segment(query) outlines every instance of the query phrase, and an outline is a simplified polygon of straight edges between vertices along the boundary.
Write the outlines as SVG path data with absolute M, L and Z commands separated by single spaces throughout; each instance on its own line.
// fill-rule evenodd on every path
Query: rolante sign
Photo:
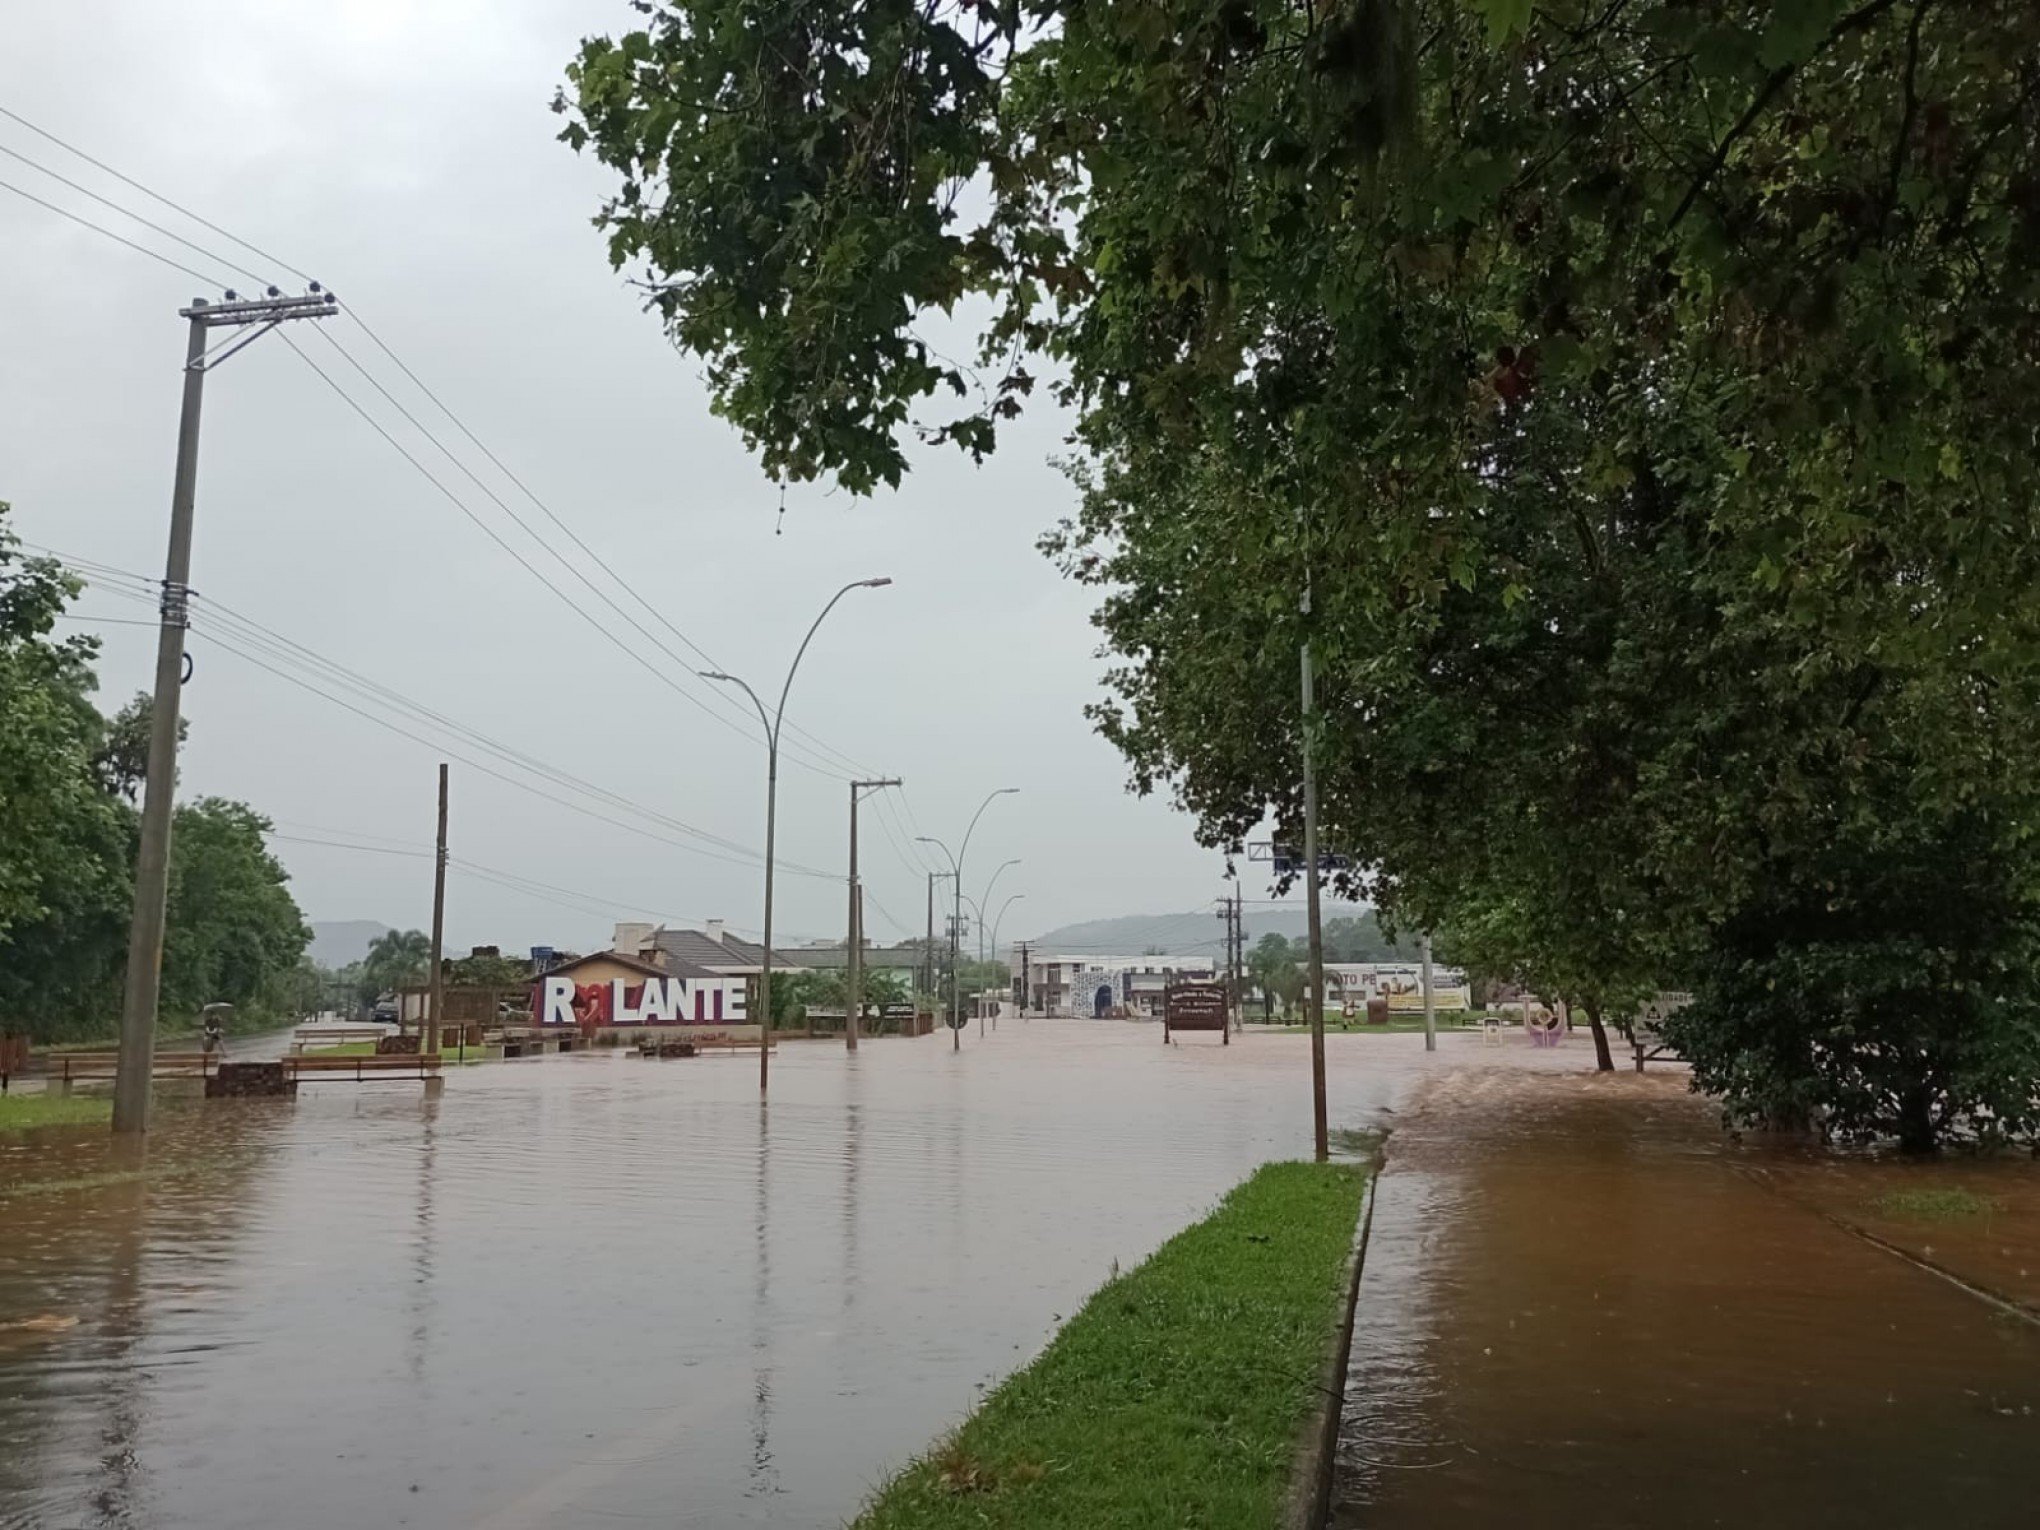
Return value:
M 621 979 L 577 985 L 569 975 L 550 975 L 540 980 L 536 1010 L 540 1026 L 651 1025 L 747 1025 L 747 988 L 745 978 L 648 978 L 637 984 Z

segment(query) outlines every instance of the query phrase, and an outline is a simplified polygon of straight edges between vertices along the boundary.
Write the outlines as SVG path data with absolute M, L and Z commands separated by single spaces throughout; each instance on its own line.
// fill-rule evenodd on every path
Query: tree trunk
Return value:
M 1595 1047 L 1598 1072 L 1614 1072 L 1614 1065 L 1608 1036 L 1597 1001 L 1588 1001 L 1585 1006 Z
M 1908 1090 L 1901 1099 L 1899 1114 L 1899 1142 L 1902 1151 L 1909 1154 L 1932 1154 L 1938 1146 L 1936 1125 L 1933 1119 L 1931 1087 L 1923 1083 Z

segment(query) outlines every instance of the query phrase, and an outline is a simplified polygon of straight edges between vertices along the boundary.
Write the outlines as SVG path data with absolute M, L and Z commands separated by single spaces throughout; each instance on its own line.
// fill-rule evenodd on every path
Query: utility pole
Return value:
M 1031 943 L 1026 940 L 1020 940 L 1015 943 L 1020 975 L 1018 1006 L 1023 1023 L 1026 1020 L 1031 992 L 1031 971 L 1030 967 Z
M 439 765 L 437 829 L 431 963 L 429 979 L 429 1004 L 424 1051 L 429 1055 L 439 1052 L 443 991 L 443 930 L 446 868 L 448 860 L 447 839 L 448 813 L 448 765 L 444 761 Z
M 1320 907 L 1316 775 L 1314 761 L 1314 701 L 1311 645 L 1307 636 L 1301 650 L 1301 696 L 1303 741 L 1304 853 L 1307 896 L 1308 942 L 1308 967 L 1315 1159 L 1322 1163 L 1329 1157 L 1323 1005 L 1324 999 L 1323 955 Z M 1307 585 L 1302 606 L 1307 617 L 1311 603 Z
M 180 699 L 189 611 L 189 582 L 204 375 L 263 334 L 289 319 L 329 317 L 339 311 L 334 299 L 314 282 L 305 296 L 285 297 L 272 287 L 263 299 L 242 300 L 230 291 L 218 305 L 198 297 L 178 313 L 189 322 L 166 569 L 161 591 L 159 642 L 113 1105 L 113 1131 L 119 1135 L 147 1132 L 167 900 L 169 860 L 180 727 Z M 261 326 L 208 356 L 206 338 L 209 328 L 241 328 L 252 325 Z
M 935 993 L 934 918 L 934 887 L 938 873 L 930 871 L 927 880 L 927 917 L 923 967 L 924 971 L 923 991 L 933 997 Z
M 861 893 L 858 877 L 858 806 L 862 795 L 872 791 L 902 785 L 899 777 L 850 782 L 849 889 L 849 927 L 846 954 L 846 1049 L 854 1052 L 858 1047 L 862 984 L 862 950 Z
M 1435 1010 L 1433 988 L 1431 938 L 1426 932 L 1420 939 L 1421 969 L 1425 1030 L 1425 1044 L 1427 1052 L 1436 1052 Z

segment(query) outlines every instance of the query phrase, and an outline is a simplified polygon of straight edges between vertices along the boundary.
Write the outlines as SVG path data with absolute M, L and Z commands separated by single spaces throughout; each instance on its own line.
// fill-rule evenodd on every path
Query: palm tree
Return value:
M 362 965 L 366 983 L 377 995 L 423 979 L 428 975 L 431 951 L 430 936 L 416 929 L 407 931 L 390 930 L 373 940 Z

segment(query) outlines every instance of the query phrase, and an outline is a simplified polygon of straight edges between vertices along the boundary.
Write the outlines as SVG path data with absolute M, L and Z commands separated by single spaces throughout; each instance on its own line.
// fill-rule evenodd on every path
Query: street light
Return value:
M 889 576 L 849 582 L 831 597 L 808 630 L 788 670 L 776 711 L 768 715 L 761 699 L 749 684 L 733 674 L 706 670 L 698 672 L 704 679 L 738 686 L 752 702 L 764 727 L 768 751 L 768 789 L 765 858 L 763 949 L 758 997 L 761 1011 L 760 1080 L 761 1095 L 767 1090 L 772 1021 L 771 995 L 772 939 L 777 768 L 780 727 L 793 677 L 816 631 L 843 596 L 855 589 L 884 587 L 893 583 Z
M 980 961 L 981 968 L 985 964 L 986 956 L 984 945 L 986 930 L 986 910 L 990 905 L 990 897 L 997 880 L 1004 870 L 1021 863 L 1020 858 L 1013 858 L 1002 863 L 989 878 L 983 895 L 976 907 L 979 927 Z M 980 1005 L 980 1036 L 984 1036 L 984 1016 Z M 992 955 L 996 958 L 995 946 Z
M 962 900 L 961 869 L 971 836 L 983 813 L 997 796 L 1017 793 L 1019 788 L 998 788 L 989 793 L 972 818 L 961 843 L 960 852 L 952 855 L 942 841 L 931 836 L 916 836 L 918 841 L 936 845 L 950 861 L 955 891 L 954 920 L 952 927 L 952 1025 L 953 1051 L 960 1051 L 961 1012 L 960 989 L 956 971 Z
M 998 913 L 994 918 L 991 945 L 992 959 L 996 962 L 998 946 L 998 930 L 1005 912 L 1010 906 L 1012 902 L 1024 899 L 1025 893 L 1016 893 L 1009 896 L 1001 906 Z M 1019 1003 L 1019 1007 L 1023 1016 L 1025 1012 L 1025 994 L 1023 989 Z M 1009 985 L 1011 973 L 1009 968 Z

